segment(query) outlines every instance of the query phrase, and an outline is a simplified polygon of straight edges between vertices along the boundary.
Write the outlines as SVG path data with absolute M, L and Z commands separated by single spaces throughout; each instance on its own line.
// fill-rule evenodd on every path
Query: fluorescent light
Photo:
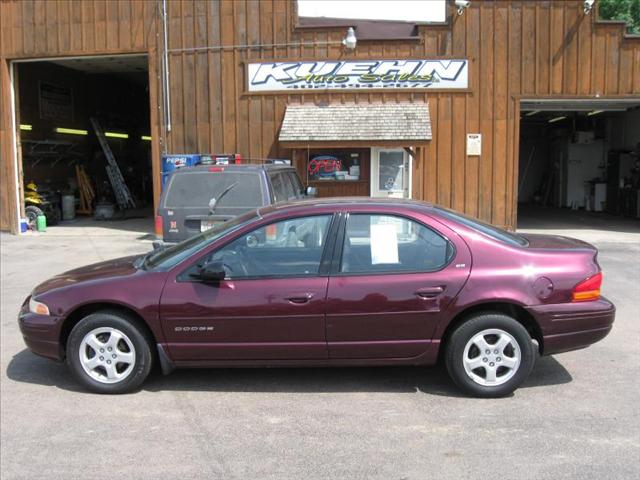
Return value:
M 600 113 L 604 112 L 604 110 L 594 110 L 588 113 L 587 112 L 587 116 L 591 116 L 596 115 Z
M 128 139 L 129 137 L 129 135 L 125 133 L 111 132 L 106 132 L 103 134 L 107 137 L 114 138 Z
M 540 112 L 540 110 L 535 110 L 533 111 L 528 112 L 524 115 L 527 116 L 532 116 Z
M 558 117 L 553 118 L 549 120 L 548 119 L 548 123 L 554 123 L 562 120 L 568 118 L 565 116 L 560 116 Z
M 141 136 L 141 139 L 147 141 L 151 141 L 152 139 L 152 137 L 150 136 L 145 135 Z
M 88 135 L 88 131 L 86 130 L 78 129 L 64 128 L 58 127 L 54 129 L 56 133 L 66 134 L 81 135 Z
M 32 130 L 32 125 L 26 124 L 20 124 L 19 128 L 21 129 L 19 130 L 30 131 Z

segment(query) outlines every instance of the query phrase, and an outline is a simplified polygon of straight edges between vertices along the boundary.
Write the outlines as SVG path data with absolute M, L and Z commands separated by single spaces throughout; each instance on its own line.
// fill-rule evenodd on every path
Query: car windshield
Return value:
M 154 269 L 156 268 L 164 270 L 171 268 L 216 240 L 240 228 L 253 220 L 259 216 L 258 209 L 245 214 L 223 223 L 170 247 L 158 250 L 154 250 L 142 258 L 141 267 L 145 269 Z
M 480 232 L 494 239 L 506 244 L 516 246 L 527 246 L 528 242 L 523 236 L 516 234 L 483 222 L 479 220 L 442 207 L 437 207 L 436 209 L 438 213 L 444 217 L 452 220 L 472 229 Z
M 217 208 L 234 207 L 260 207 L 263 203 L 262 186 L 260 180 L 260 176 L 257 172 L 225 171 L 205 171 L 199 169 L 191 171 L 183 171 L 177 174 L 173 175 L 167 188 L 167 195 L 163 207 L 168 208 L 206 207 L 212 198 L 218 197 L 226 190 L 234 185 L 217 203 Z

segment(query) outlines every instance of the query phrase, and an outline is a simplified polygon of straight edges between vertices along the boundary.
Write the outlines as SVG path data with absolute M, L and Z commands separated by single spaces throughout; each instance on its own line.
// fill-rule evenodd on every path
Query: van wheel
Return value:
M 484 313 L 473 316 L 455 329 L 446 346 L 445 357 L 446 367 L 450 376 L 459 388 L 468 394 L 479 397 L 491 398 L 509 395 L 525 381 L 535 364 L 536 354 L 531 337 L 525 328 L 513 318 L 500 313 Z
M 114 394 L 130 392 L 139 387 L 147 377 L 151 369 L 152 361 L 150 342 L 135 320 L 119 312 L 104 311 L 89 315 L 80 321 L 72 330 L 67 343 L 66 352 L 67 363 L 77 380 L 89 390 L 97 393 Z

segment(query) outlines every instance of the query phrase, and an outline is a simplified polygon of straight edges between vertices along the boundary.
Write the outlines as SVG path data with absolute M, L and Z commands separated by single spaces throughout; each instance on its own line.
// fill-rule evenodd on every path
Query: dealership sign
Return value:
M 318 89 L 468 89 L 468 61 L 461 59 L 451 60 L 373 60 L 351 61 L 316 61 L 253 63 L 248 64 L 248 91 L 253 92 L 269 92 Z

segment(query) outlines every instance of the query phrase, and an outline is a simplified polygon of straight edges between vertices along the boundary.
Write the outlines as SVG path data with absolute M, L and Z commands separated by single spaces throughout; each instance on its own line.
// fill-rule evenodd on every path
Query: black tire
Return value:
M 523 383 L 529 375 L 535 363 L 537 356 L 536 349 L 528 332 L 523 325 L 511 317 L 501 313 L 488 313 L 475 314 L 458 326 L 449 338 L 445 347 L 445 362 L 448 373 L 454 382 L 463 392 L 476 397 L 491 398 L 501 397 L 509 395 Z M 509 369 L 496 362 L 506 360 L 494 354 L 499 350 L 484 350 L 489 353 L 486 357 L 480 352 L 479 362 L 483 362 L 487 359 L 486 365 L 495 365 L 495 372 L 501 371 L 504 376 L 504 383 L 493 385 L 483 385 L 474 379 L 488 374 L 488 370 L 482 365 L 468 374 L 464 365 L 465 351 L 467 345 L 475 336 L 484 331 L 495 329 L 500 330 L 510 335 L 516 341 L 520 356 L 519 364 L 514 369 Z M 511 349 L 510 353 L 516 356 L 513 344 L 506 349 Z M 476 346 L 472 345 L 467 355 L 470 355 Z M 489 334 L 484 339 L 490 340 L 493 335 Z M 488 342 L 490 346 L 494 343 Z M 473 379 L 472 375 L 477 374 Z M 506 352 L 503 357 L 507 356 Z
M 76 379 L 90 391 L 105 394 L 118 394 L 130 392 L 137 389 L 147 377 L 152 367 L 153 359 L 151 348 L 152 342 L 145 330 L 140 326 L 137 320 L 120 312 L 112 311 L 101 311 L 89 315 L 81 320 L 72 330 L 67 341 L 66 352 L 66 361 Z M 126 339 L 132 344 L 135 351 L 133 365 L 126 377 L 113 383 L 105 383 L 106 379 L 100 381 L 90 375 L 83 366 L 80 357 L 80 348 L 85 336 L 96 329 L 114 329 L 120 333 L 124 334 Z M 92 371 L 99 373 L 104 372 L 106 378 L 106 370 L 98 367 Z M 120 344 L 122 348 L 126 350 L 127 345 L 126 341 L 124 345 Z M 96 351 L 95 355 L 101 355 Z M 118 364 L 120 368 L 123 364 Z
M 34 231 L 36 229 L 37 221 L 37 217 L 41 215 L 45 215 L 43 211 L 38 207 L 30 205 L 25 208 L 25 213 L 28 223 Z

